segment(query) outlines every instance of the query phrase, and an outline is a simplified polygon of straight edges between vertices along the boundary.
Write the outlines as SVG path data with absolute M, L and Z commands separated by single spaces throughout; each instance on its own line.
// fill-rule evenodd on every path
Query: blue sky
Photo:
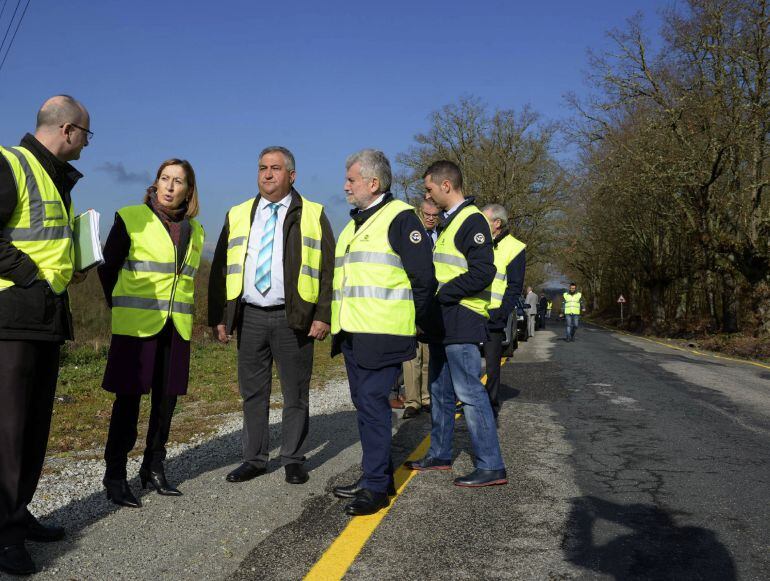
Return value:
M 326 205 L 336 230 L 340 229 L 348 210 L 342 190 L 345 156 L 363 147 L 377 147 L 393 158 L 413 144 L 413 135 L 427 129 L 430 112 L 465 95 L 476 95 L 493 107 L 518 109 L 528 102 L 549 121 L 570 115 L 562 96 L 569 91 L 585 93 L 586 49 L 606 46 L 605 32 L 638 11 L 644 12 L 649 33 L 656 33 L 659 10 L 672 3 L 657 0 L 511 1 L 313 2 L 179 1 L 131 2 L 75 0 L 52 2 L 33 0 L 0 76 L 0 103 L 3 113 L 0 143 L 12 145 L 33 128 L 37 108 L 48 95 L 69 92 L 89 108 L 96 137 L 75 165 L 86 175 L 74 192 L 76 209 L 97 208 L 103 215 L 102 236 L 106 236 L 115 209 L 140 201 L 149 177 L 169 157 L 186 157 L 197 170 L 202 208 L 201 220 L 214 243 L 228 208 L 255 194 L 257 154 L 265 145 L 280 144 L 291 148 L 297 159 L 297 188 L 303 194 Z M 3 32 L 16 0 L 9 0 L 0 25 Z

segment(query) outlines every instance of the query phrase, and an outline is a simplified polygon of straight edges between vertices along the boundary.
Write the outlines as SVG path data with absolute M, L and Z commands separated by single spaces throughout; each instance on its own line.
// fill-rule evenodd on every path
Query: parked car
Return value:
M 517 340 L 526 342 L 528 340 L 527 315 L 530 305 L 526 304 L 520 296 L 516 301 L 515 310 L 517 317 Z

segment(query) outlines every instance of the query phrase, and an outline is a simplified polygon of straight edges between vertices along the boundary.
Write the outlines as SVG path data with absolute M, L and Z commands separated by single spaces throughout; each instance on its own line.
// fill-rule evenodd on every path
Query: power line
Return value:
M 31 3 L 31 0 L 27 0 L 27 2 L 17 24 L 8 46 L 2 60 L 0 63 L 0 71 L 2 71 L 3 66 L 7 58 L 14 41 L 17 33 L 23 20 L 30 3 Z
M 1 43 L 0 44 L 0 52 L 1 54 L 9 33 L 11 29 L 17 12 L 22 0 L 17 0 L 16 6 L 9 22 Z

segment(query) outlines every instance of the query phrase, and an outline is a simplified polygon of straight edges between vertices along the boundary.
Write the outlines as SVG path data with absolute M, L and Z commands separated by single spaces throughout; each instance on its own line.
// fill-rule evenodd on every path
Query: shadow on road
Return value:
M 73 550 L 77 550 L 79 538 L 83 529 L 119 510 L 135 510 L 119 508 L 107 500 L 104 492 L 100 491 L 71 502 L 40 519 L 45 524 L 57 524 L 66 523 L 67 537 L 62 542 L 43 545 L 35 544 L 33 553 L 39 564 L 46 567 L 55 559 Z M 206 473 L 230 465 L 234 467 L 241 461 L 241 429 L 206 442 L 167 460 L 165 465 L 169 480 L 184 490 L 183 483 Z M 341 411 L 330 414 L 311 416 L 308 440 L 308 450 L 315 450 L 306 463 L 307 469 L 312 470 L 332 459 L 344 450 L 358 441 L 355 411 Z M 280 445 L 281 422 L 270 425 L 271 454 L 275 455 Z M 139 498 L 155 493 L 149 490 L 141 491 L 138 478 L 134 478 L 128 483 Z M 281 469 L 278 458 L 269 461 L 268 472 Z M 230 487 L 235 494 L 238 485 L 225 483 L 223 473 L 221 483 L 224 490 Z M 150 513 L 160 510 L 160 506 L 149 506 L 138 509 Z M 200 502 L 213 502 L 207 498 L 203 498 Z
M 618 580 L 682 580 L 691 579 L 721 581 L 736 580 L 735 566 L 729 553 L 712 530 L 690 526 L 678 526 L 668 512 L 649 504 L 622 505 L 591 496 L 573 498 L 566 532 L 562 541 L 565 558 L 572 563 L 595 572 L 611 576 Z

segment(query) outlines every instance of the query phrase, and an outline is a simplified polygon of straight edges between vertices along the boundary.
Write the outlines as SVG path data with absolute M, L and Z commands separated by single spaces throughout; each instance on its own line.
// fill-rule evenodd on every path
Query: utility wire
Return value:
M 7 2 L 7 0 L 4 0 L 3 3 L 2 7 L 0 10 L 0 21 L 2 20 L 2 16 L 4 12 Z
M 11 29 L 17 12 L 22 0 L 17 0 L 16 6 L 7 27 L 1 43 L 0 44 L 0 54 L 1 54 L 7 38 L 9 33 Z
M 2 71 L 3 66 L 7 58 L 14 41 L 17 33 L 23 20 L 30 3 L 31 3 L 31 0 L 27 0 L 27 2 L 17 24 L 8 46 L 2 60 L 0 63 L 0 71 Z

